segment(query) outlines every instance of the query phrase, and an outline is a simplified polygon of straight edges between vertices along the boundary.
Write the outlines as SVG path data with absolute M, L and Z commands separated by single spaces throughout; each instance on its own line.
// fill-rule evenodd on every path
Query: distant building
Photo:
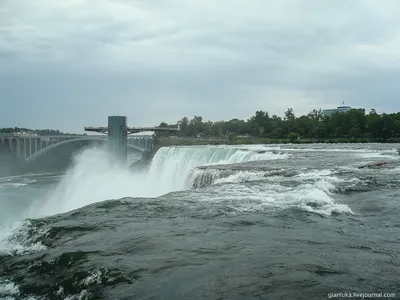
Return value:
M 326 116 L 331 116 L 337 113 L 344 113 L 351 110 L 352 108 L 349 106 L 339 106 L 335 109 L 329 109 L 323 110 L 323 114 Z

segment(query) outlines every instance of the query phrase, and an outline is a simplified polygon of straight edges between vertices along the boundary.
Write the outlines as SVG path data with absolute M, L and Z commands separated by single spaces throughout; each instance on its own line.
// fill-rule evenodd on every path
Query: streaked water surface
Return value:
M 98 149 L 88 149 L 77 156 L 72 167 L 64 174 L 35 174 L 0 178 L 0 299 L 279 299 L 327 299 L 332 292 L 400 293 L 400 221 L 400 157 L 397 151 L 398 145 L 382 144 L 348 145 L 284 145 L 175 147 L 163 148 L 157 153 L 148 169 L 135 172 L 117 164 L 105 153 Z M 378 162 L 387 162 L 380 167 L 358 168 Z

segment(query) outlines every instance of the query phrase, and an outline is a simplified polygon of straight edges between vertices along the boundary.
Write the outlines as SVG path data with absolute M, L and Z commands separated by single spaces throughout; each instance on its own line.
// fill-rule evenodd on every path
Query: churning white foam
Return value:
M 267 152 L 249 147 L 236 148 L 225 146 L 201 147 L 179 147 L 161 148 L 155 156 L 148 171 L 132 172 L 125 166 L 118 163 L 106 152 L 102 149 L 96 148 L 87 149 L 75 157 L 72 165 L 60 182 L 47 196 L 42 206 L 33 205 L 28 214 L 22 217 L 36 217 L 62 213 L 94 203 L 110 199 L 119 199 L 125 197 L 156 197 L 171 192 L 193 188 L 190 181 L 195 173 L 203 170 L 192 171 L 197 167 L 206 165 L 239 163 L 253 161 L 284 159 L 290 157 L 286 154 Z M 313 170 L 291 177 L 297 179 L 299 183 L 289 188 L 281 182 L 288 179 L 282 176 L 268 176 L 268 182 L 263 180 L 265 172 L 243 171 L 220 178 L 214 181 L 213 193 L 193 193 L 197 201 L 224 201 L 236 209 L 244 211 L 249 211 L 261 209 L 285 208 L 295 206 L 306 210 L 329 215 L 333 212 L 352 212 L 348 205 L 336 204 L 331 194 L 339 180 L 331 170 Z M 33 239 L 28 221 L 20 223 L 15 223 L 12 227 L 0 229 L 0 253 L 12 255 L 41 250 L 45 247 Z M 259 181 L 258 184 L 246 185 L 247 181 Z M 228 183 L 235 183 L 234 187 Z
M 296 207 L 306 211 L 327 215 L 331 215 L 333 212 L 354 214 L 349 205 L 337 203 L 332 195 L 336 189 L 335 183 L 343 181 L 335 176 L 325 176 L 321 174 L 330 174 L 329 170 L 325 170 L 318 175 L 315 171 L 295 176 L 290 179 L 280 176 L 276 176 L 268 177 L 269 182 L 259 181 L 261 174 L 242 172 L 219 180 L 226 183 L 230 181 L 236 183 L 234 188 L 230 185 L 216 185 L 212 187 L 213 193 L 208 193 L 207 190 L 198 192 L 194 195 L 197 201 L 204 201 L 210 203 L 222 203 L 233 211 L 246 212 L 262 212 L 275 210 L 279 210 Z M 297 181 L 297 184 L 287 186 L 281 183 L 288 180 Z M 245 183 L 250 180 L 258 181 L 250 185 Z M 313 180 L 309 183 L 306 181 L 312 178 Z M 216 179 L 215 184 L 220 183 Z
M 0 300 L 40 300 L 42 299 L 32 296 L 22 297 L 21 294 L 19 287 L 14 283 L 8 280 L 2 279 L 0 277 Z
M 238 163 L 253 160 L 274 159 L 288 157 L 284 155 L 265 153 L 259 153 L 242 149 L 234 149 L 230 147 L 183 147 L 179 148 L 162 148 L 155 156 L 148 172 L 132 172 L 127 167 L 117 163 L 103 148 L 95 148 L 87 149 L 80 153 L 74 158 L 72 166 L 62 178 L 59 184 L 47 194 L 45 201 L 32 201 L 32 207 L 20 214 L 20 219 L 40 217 L 66 212 L 75 209 L 94 203 L 110 199 L 117 199 L 125 197 L 156 197 L 169 192 L 185 189 L 185 182 L 191 169 L 200 165 L 211 164 Z M 0 253 L 14 255 L 44 249 L 44 246 L 39 243 L 35 243 L 29 235 L 29 222 L 19 222 L 12 226 L 0 229 Z M 10 183 L 10 178 L 3 179 L 3 183 Z
M 15 297 L 20 295 L 20 292 L 18 286 L 17 286 L 13 283 L 7 280 L 1 280 L 0 278 L 0 299 L 4 300 L 8 300 L 15 299 Z
M 242 170 L 242 171 L 214 169 L 196 169 L 191 175 L 188 181 L 188 185 L 195 187 L 203 187 L 203 189 L 197 191 L 192 195 L 186 193 L 185 197 L 194 197 L 194 200 L 207 202 L 211 206 L 214 204 L 222 203 L 232 211 L 237 212 L 251 212 L 258 211 L 279 210 L 296 207 L 303 210 L 326 215 L 330 215 L 334 212 L 339 213 L 347 213 L 354 214 L 350 207 L 345 204 L 341 204 L 335 201 L 335 192 L 339 191 L 343 184 L 350 185 L 355 185 L 360 181 L 356 178 L 348 180 L 336 176 L 337 172 L 327 169 L 323 170 L 311 169 L 298 174 L 288 174 L 286 170 L 266 172 L 267 171 L 255 171 Z
M 215 184 L 230 183 L 240 183 L 250 181 L 255 181 L 264 179 L 264 173 L 260 172 L 244 171 L 240 171 L 240 172 L 228 176 L 224 178 L 220 178 L 216 180 L 215 179 Z
M 46 248 L 42 243 L 36 241 L 37 238 L 46 234 L 46 230 L 43 230 L 35 232 L 31 232 L 31 223 L 28 221 L 21 221 L 15 223 L 9 227 L 0 227 L 0 255 L 19 255 L 27 253 L 30 253 L 42 250 Z
M 181 190 L 191 188 L 191 185 L 187 183 L 188 178 L 193 175 L 192 173 L 194 168 L 201 166 L 221 164 L 232 164 L 253 161 L 283 159 L 288 158 L 288 154 L 283 154 L 268 152 L 259 152 L 257 148 L 255 151 L 252 147 L 244 148 L 236 148 L 224 146 L 204 147 L 171 147 L 161 148 L 153 160 L 151 166 L 149 173 L 149 179 L 156 181 L 160 188 L 164 191 Z
M 65 212 L 85 206 L 89 204 L 110 199 L 117 199 L 125 197 L 156 197 L 166 193 L 187 189 L 185 182 L 193 168 L 204 165 L 237 163 L 260 160 L 280 159 L 287 158 L 287 154 L 276 154 L 267 152 L 261 153 L 243 148 L 241 149 L 223 146 L 203 146 L 199 147 L 166 147 L 159 150 L 153 159 L 148 172 L 133 172 L 115 161 L 108 153 L 98 148 L 88 149 L 76 156 L 72 166 L 55 189 L 49 193 L 45 204 L 42 208 L 33 207 L 31 215 L 48 215 Z
M 0 178 L 0 188 L 3 187 L 16 187 L 27 186 L 28 184 L 35 183 L 36 181 L 36 179 L 31 179 L 26 177 L 18 176 L 14 176 L 10 177 L 4 177 Z

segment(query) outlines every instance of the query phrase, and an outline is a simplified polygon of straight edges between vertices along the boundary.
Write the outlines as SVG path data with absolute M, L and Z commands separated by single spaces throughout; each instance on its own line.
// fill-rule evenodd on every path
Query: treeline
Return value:
M 65 133 L 58 131 L 60 130 L 46 129 L 35 129 L 21 128 L 15 127 L 13 128 L 0 128 L 0 133 L 13 133 L 18 132 L 33 133 L 38 134 L 42 136 L 55 135 L 75 135 L 73 134 Z
M 196 116 L 189 120 L 186 116 L 177 122 L 181 129 L 177 134 L 184 137 L 226 137 L 233 139 L 246 136 L 253 137 L 275 139 L 287 139 L 291 140 L 304 139 L 365 139 L 377 141 L 387 141 L 390 139 L 398 139 L 400 136 L 400 113 L 384 114 L 379 114 L 373 109 L 367 114 L 364 109 L 353 109 L 344 113 L 337 113 L 331 116 L 325 116 L 321 110 L 314 110 L 306 115 L 296 116 L 292 108 L 289 108 L 285 113 L 283 118 L 279 117 L 275 115 L 271 116 L 265 111 L 257 111 L 255 115 L 246 120 L 234 119 L 227 121 L 221 121 L 215 122 L 207 121 L 205 122 L 201 116 Z M 176 127 L 176 124 L 172 125 L 162 122 L 159 126 L 166 127 Z M 164 136 L 170 133 L 159 133 Z
M 214 122 L 208 121 L 204 121 L 201 116 L 195 116 L 191 119 L 184 117 L 175 124 L 168 124 L 163 122 L 158 126 L 175 128 L 178 124 L 181 130 L 175 134 L 184 137 L 224 138 L 235 139 L 248 137 L 270 139 L 287 139 L 293 141 L 300 139 L 318 140 L 353 139 L 369 141 L 399 141 L 400 137 L 400 112 L 388 114 L 379 114 L 373 109 L 367 113 L 362 109 L 353 109 L 344 113 L 337 113 L 331 116 L 325 116 L 321 110 L 314 110 L 306 115 L 296 116 L 292 108 L 289 108 L 285 113 L 283 118 L 274 115 L 270 116 L 268 112 L 264 111 L 256 111 L 255 114 L 246 120 L 234 119 L 227 121 L 220 121 Z M 63 135 L 68 134 L 53 129 L 36 130 L 14 127 L 16 128 L 0 128 L 0 133 L 25 132 L 32 132 L 41 135 Z M 156 136 L 167 136 L 175 133 L 162 132 L 158 132 Z

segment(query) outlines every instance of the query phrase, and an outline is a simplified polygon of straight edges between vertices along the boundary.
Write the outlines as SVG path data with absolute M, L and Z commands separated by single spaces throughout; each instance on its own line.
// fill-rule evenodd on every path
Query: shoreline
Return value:
M 155 152 L 161 147 L 176 146 L 186 146 L 219 145 L 256 145 L 269 144 L 267 145 L 276 144 L 400 144 L 400 138 L 393 138 L 385 140 L 362 138 L 355 139 L 341 138 L 331 139 L 333 138 L 321 139 L 297 139 L 295 140 L 287 139 L 249 138 L 241 138 L 229 140 L 208 140 L 204 139 L 184 138 L 165 138 L 158 141 Z
M 355 144 L 400 144 L 400 138 L 398 139 L 389 139 L 385 141 L 373 139 L 297 139 L 299 140 L 282 139 L 249 138 L 245 139 L 243 138 L 232 140 L 212 140 L 189 138 L 167 138 L 165 137 L 158 140 L 152 152 L 144 156 L 138 163 L 141 167 L 151 161 L 159 150 L 164 147 L 196 146 L 216 145 L 275 145 L 290 144 L 294 145 L 305 144 Z M 400 145 L 399 146 L 399 155 L 400 153 Z

